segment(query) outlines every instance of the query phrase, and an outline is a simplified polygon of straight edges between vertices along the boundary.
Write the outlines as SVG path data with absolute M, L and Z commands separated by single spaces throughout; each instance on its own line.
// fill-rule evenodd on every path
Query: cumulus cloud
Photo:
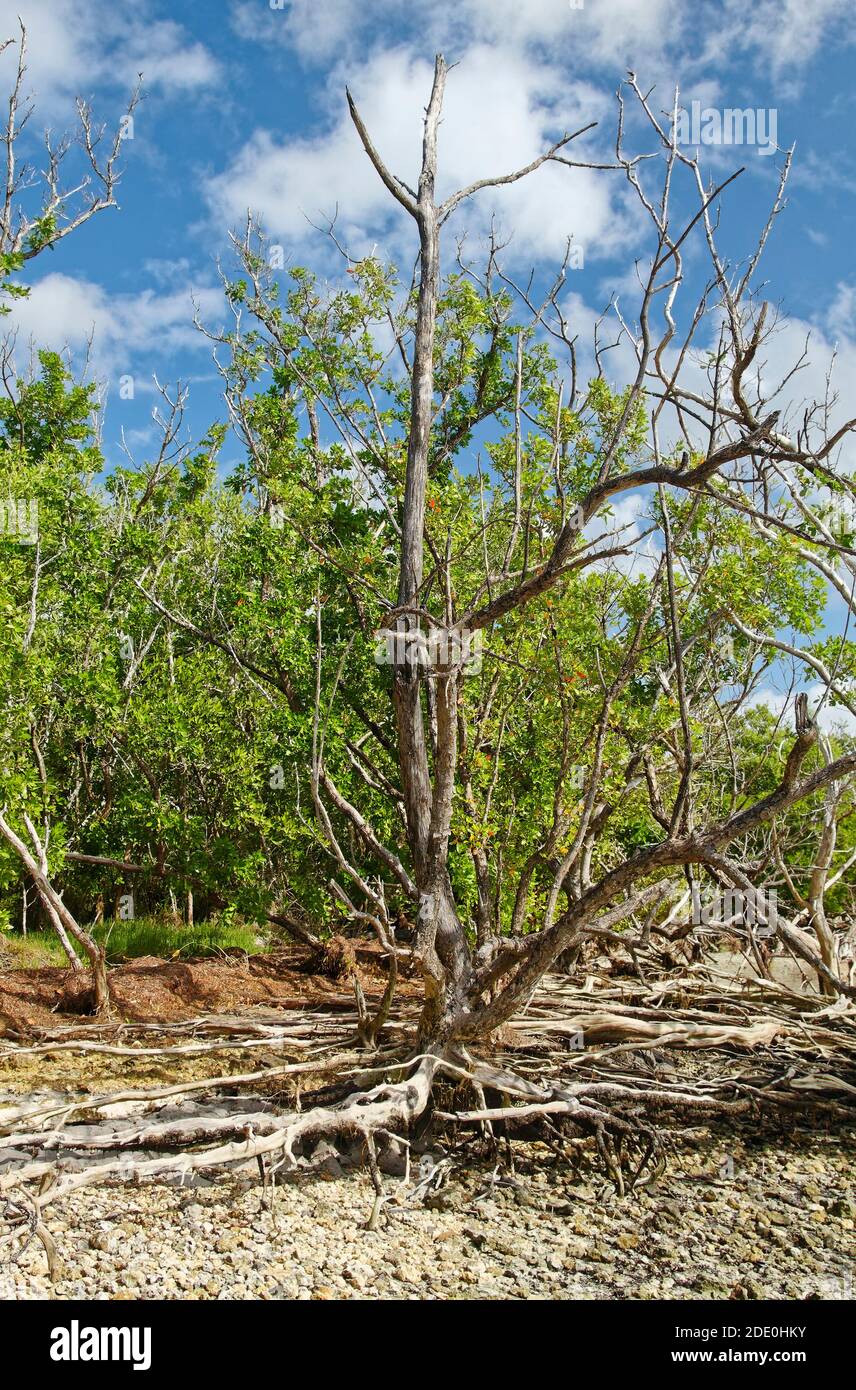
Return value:
M 363 242 L 392 237 L 400 250 L 402 216 L 370 165 L 344 106 L 344 85 L 349 78 L 364 120 L 389 167 L 413 186 L 418 178 L 422 114 L 432 82 L 432 66 L 405 48 L 378 51 L 363 65 L 339 65 L 329 80 L 326 127 L 318 135 L 282 140 L 267 130 L 256 131 L 227 169 L 210 179 L 206 189 L 212 210 L 219 219 L 238 224 L 251 208 L 274 237 L 283 237 L 292 248 L 312 234 L 307 218 L 318 222 L 338 209 L 340 232 L 360 249 Z M 481 176 L 505 173 L 528 163 L 559 137 L 607 114 L 608 100 L 588 83 L 571 83 L 555 69 L 541 65 L 518 50 L 478 45 L 469 51 L 461 66 L 450 74 L 440 138 L 439 198 Z M 500 232 L 514 232 L 512 253 L 518 260 L 560 260 L 569 236 L 583 246 L 587 260 L 613 252 L 627 237 L 618 180 L 550 163 L 519 184 L 487 191 L 462 206 L 456 229 L 481 235 L 495 214 Z M 598 146 L 591 141 L 577 148 L 576 157 L 591 158 Z
M 206 349 L 209 345 L 193 327 L 194 304 L 198 304 L 202 317 L 215 321 L 222 317 L 223 301 L 219 288 L 188 284 L 162 292 L 148 288 L 136 294 L 109 294 L 95 282 L 52 272 L 36 283 L 26 299 L 14 301 L 9 322 L 15 335 L 19 369 L 24 365 L 31 344 L 58 351 L 66 349 L 77 359 L 91 347 L 91 363 L 96 377 L 110 382 L 140 364 L 149 372 L 156 370 L 165 377 L 170 355 L 177 351 Z
M 579 6 L 566 0 L 528 0 L 524 5 L 517 0 L 464 0 L 462 10 L 473 32 L 504 42 L 552 44 L 557 57 L 575 66 L 582 62 L 614 66 L 659 62 L 663 47 L 683 33 L 686 8 L 679 0 L 587 0 Z
M 769 394 L 774 406 L 782 410 L 782 424 L 792 430 L 800 423 L 806 406 L 816 401 L 823 402 L 830 386 L 830 432 L 854 416 L 853 402 L 856 391 L 856 286 L 842 282 L 836 286 L 831 301 L 810 320 L 783 314 L 765 345 L 759 369 L 762 391 Z M 801 358 L 802 362 L 797 373 L 786 380 Z
M 237 0 L 232 9 L 232 24 L 239 37 L 272 45 L 291 45 L 306 63 L 319 64 L 345 52 L 354 52 L 383 30 L 405 32 L 412 43 L 418 41 L 423 53 L 439 45 L 458 55 L 469 45 L 483 41 L 518 48 L 522 45 L 563 45 L 562 59 L 571 65 L 580 60 L 611 65 L 628 57 L 653 59 L 669 37 L 683 31 L 681 0 L 588 0 L 579 5 L 570 0 L 440 0 L 418 12 L 404 0 L 377 0 L 373 5 L 357 6 L 350 0 L 282 0 L 275 9 L 252 0 Z
M 651 523 L 647 515 L 651 501 L 644 491 L 635 491 L 611 499 L 607 515 L 595 515 L 584 528 L 583 537 L 586 545 L 595 544 L 597 549 L 603 551 L 615 547 L 627 548 L 627 554 L 614 556 L 596 563 L 594 569 L 616 570 L 629 579 L 652 578 L 661 555 L 662 544 L 659 534 L 651 531 Z
M 275 238 L 283 238 L 298 255 L 312 233 L 307 220 L 322 221 L 338 208 L 340 229 L 356 254 L 391 236 L 393 256 L 403 251 L 402 219 L 367 163 L 344 107 L 345 81 L 353 87 L 368 127 L 389 165 L 413 184 L 418 166 L 421 117 L 431 81 L 430 56 L 437 47 L 458 63 L 449 80 L 441 142 L 441 174 L 445 188 L 496 171 L 528 162 L 561 132 L 597 118 L 603 130 L 585 141 L 588 157 L 609 156 L 614 119 L 613 84 L 628 65 L 637 68 L 644 83 L 682 77 L 685 89 L 706 103 L 720 100 L 719 75 L 710 70 L 738 52 L 764 61 L 766 75 L 798 71 L 838 28 L 848 0 L 819 0 L 811 8 L 796 0 L 762 0 L 749 13 L 738 0 L 703 0 L 691 11 L 682 0 L 586 0 L 582 7 L 564 0 L 442 0 L 415 13 L 403 0 L 378 0 L 373 6 L 357 6 L 349 0 L 283 0 L 278 8 L 237 0 L 230 11 L 234 30 L 243 40 L 294 49 L 305 64 L 327 68 L 318 131 L 287 139 L 264 127 L 256 130 L 227 167 L 208 179 L 207 198 L 219 222 L 239 223 L 251 207 Z M 493 213 L 515 238 L 512 253 L 520 261 L 550 261 L 561 255 L 569 233 L 584 245 L 587 261 L 614 253 L 629 241 L 625 201 L 619 180 L 550 164 L 525 183 L 487 194 L 461 211 L 464 228 L 483 233 Z
M 180 24 L 170 20 L 163 20 L 156 23 L 141 21 L 131 27 L 118 44 L 110 62 L 117 79 L 132 82 L 137 73 L 142 72 L 146 89 L 157 88 L 168 93 L 182 94 L 212 87 L 221 77 L 220 65 L 202 42 L 190 39 Z
M 766 0 L 757 0 L 749 7 L 744 0 L 725 0 L 719 21 L 706 26 L 705 61 L 723 60 L 735 51 L 735 45 L 755 51 L 770 64 L 771 75 L 776 79 L 806 66 L 825 43 L 834 38 L 836 43 L 852 43 L 852 0 Z
M 406 17 L 410 8 L 403 0 L 379 0 L 373 5 L 354 5 L 353 0 L 280 0 L 274 5 L 260 3 L 256 0 L 237 0 L 231 10 L 232 27 L 240 38 L 273 46 L 287 46 L 295 49 L 305 63 L 314 65 L 326 63 L 361 41 L 365 30 L 373 21 L 387 26 Z
M 784 714 L 784 727 L 793 727 L 793 713 L 794 695 L 790 692 L 784 692 L 771 685 L 766 685 L 754 692 L 747 702 L 747 708 L 751 707 L 764 706 L 776 715 Z M 828 733 L 834 732 L 852 735 L 856 733 L 856 718 L 849 709 L 833 706 L 827 701 L 820 710 L 816 720 L 821 730 Z M 825 693 L 825 687 L 820 683 L 814 683 L 806 688 L 810 710 L 816 711 Z
M 841 27 L 843 13 L 853 0 L 761 0 L 747 12 L 741 0 L 700 0 L 694 8 L 676 0 L 490 0 L 441 0 L 417 10 L 403 0 L 379 0 L 363 7 L 348 0 L 282 0 L 275 8 L 248 0 L 234 0 L 231 11 L 233 29 L 241 39 L 295 52 L 304 65 L 327 70 L 321 90 L 319 129 L 291 138 L 258 128 L 227 166 L 207 180 L 208 200 L 217 223 L 239 224 L 251 208 L 273 236 L 301 259 L 319 244 L 307 218 L 319 223 L 338 211 L 340 233 L 357 256 L 376 244 L 395 260 L 414 251 L 412 231 L 372 171 L 346 115 L 343 86 L 351 84 L 371 133 L 389 166 L 413 184 L 418 166 L 421 119 L 431 80 L 430 58 L 438 48 L 457 64 L 448 81 L 440 160 L 442 189 L 527 162 L 563 131 L 597 118 L 601 129 L 580 148 L 590 158 L 611 158 L 615 81 L 632 65 L 644 83 L 661 83 L 664 94 L 678 77 L 688 95 L 710 105 L 727 99 L 719 78 L 732 80 L 733 56 L 741 57 L 740 82 L 746 83 L 746 58 L 753 72 L 800 81 L 807 62 Z M 494 215 L 514 240 L 509 255 L 518 265 L 556 262 L 570 234 L 584 247 L 586 263 L 627 250 L 633 241 L 626 192 L 618 177 L 548 165 L 522 184 L 488 193 L 460 210 L 456 226 L 479 236 Z M 729 88 L 727 103 L 763 107 L 760 97 Z M 734 158 L 731 149 L 705 148 L 707 163 Z M 765 160 L 757 160 L 753 172 L 772 177 Z
M 758 0 L 748 9 L 743 0 L 699 0 L 691 7 L 683 0 L 511 0 L 439 0 L 417 11 L 404 0 L 377 0 L 371 5 L 355 5 L 352 0 L 280 0 L 275 9 L 252 0 L 235 0 L 231 23 L 241 39 L 292 47 L 307 65 L 325 64 L 344 53 L 363 52 L 385 32 L 401 33 L 423 53 L 440 46 L 459 56 L 472 44 L 482 42 L 511 47 L 537 48 L 571 70 L 601 68 L 620 73 L 629 64 L 654 81 L 669 71 L 696 74 L 701 68 L 742 51 L 761 59 L 775 78 L 787 73 L 793 81 L 826 41 L 850 41 L 846 20 L 852 13 L 852 0 Z
M 77 0 L 0 0 L 0 38 L 18 38 L 20 17 L 27 31 L 27 71 L 23 90 L 36 98 L 39 123 L 60 118 L 67 122 L 74 98 L 102 87 L 129 91 L 142 71 L 147 90 L 182 94 L 210 87 L 221 76 L 218 62 L 202 42 L 192 39 L 182 25 L 172 19 L 156 19 L 148 0 L 141 0 L 122 15 L 108 0 L 90 0 L 83 11 Z M 9 48 L 4 58 L 8 81 L 18 52 Z
M 830 299 L 809 318 L 786 312 L 788 308 L 770 304 L 765 337 L 748 378 L 752 395 L 758 389 L 770 408 L 780 410 L 779 430 L 794 435 L 803 423 L 806 410 L 818 403 L 828 409 L 828 430 L 831 434 L 854 417 L 853 401 L 856 396 L 856 284 L 842 281 L 832 287 Z M 721 311 L 711 311 L 680 371 L 683 386 L 708 397 L 707 357 L 716 347 L 722 321 Z M 583 377 L 591 370 L 593 359 L 590 346 L 598 312 L 579 295 L 568 295 L 562 306 L 573 332 L 579 332 L 578 357 Z M 642 293 L 634 270 L 602 278 L 599 287 L 604 296 L 614 291 L 625 320 L 635 332 Z M 625 335 L 615 349 L 604 357 L 606 374 L 613 384 L 626 386 L 635 374 L 637 363 L 631 344 Z M 682 436 L 674 415 L 667 410 L 660 442 L 666 447 Z M 853 440 L 847 436 L 834 462 L 848 472 L 854 472 Z M 608 315 L 601 330 L 601 342 L 615 341 L 620 327 L 615 313 Z M 673 344 L 666 351 L 662 360 L 667 370 L 677 367 L 678 349 Z M 823 415 L 818 411 L 813 423 L 813 441 L 819 443 Z M 680 329 L 692 304 L 691 298 L 676 310 Z M 707 435 L 699 424 L 698 443 L 703 447 Z M 661 320 L 652 319 L 655 335 L 663 330 Z M 822 256 L 822 247 L 804 254 Z M 693 421 L 685 418 L 684 425 L 692 432 Z

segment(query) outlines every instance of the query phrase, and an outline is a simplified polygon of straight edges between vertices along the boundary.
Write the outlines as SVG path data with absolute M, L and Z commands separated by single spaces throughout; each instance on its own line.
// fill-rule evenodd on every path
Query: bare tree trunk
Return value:
M 408 640 L 395 645 L 394 700 L 408 837 L 419 898 L 417 946 L 425 981 L 426 996 L 420 1032 L 423 1041 L 440 1036 L 459 1006 L 471 970 L 470 949 L 455 904 L 446 866 L 456 762 L 458 682 L 456 672 L 443 673 L 437 682 L 438 720 L 433 787 L 430 769 L 422 697 L 422 672 Z M 411 408 L 403 511 L 398 603 L 406 636 L 419 630 L 418 608 L 424 571 L 424 534 L 434 390 L 434 351 L 440 271 L 440 211 L 435 202 L 438 131 L 447 71 L 445 60 L 438 54 L 424 126 L 422 165 L 416 197 L 384 167 L 350 98 L 351 114 L 369 156 L 384 182 L 416 221 L 420 240 L 420 276 L 412 367 Z
M 32 823 L 26 815 L 24 819 L 38 858 L 29 849 L 0 814 L 0 832 L 18 855 L 34 882 L 47 912 L 74 969 L 81 969 L 80 962 L 68 938 L 69 934 L 82 947 L 89 960 L 93 982 L 95 1013 L 108 1011 L 110 1003 L 105 952 L 88 932 L 79 925 L 49 881 L 46 851 Z
M 62 920 L 49 899 L 42 891 L 37 882 L 36 887 L 46 913 L 60 941 L 72 970 L 77 971 L 82 971 L 83 967 L 79 957 L 75 951 L 64 928 Z
M 834 782 L 828 786 L 824 802 L 823 818 L 812 868 L 808 898 L 809 924 L 817 938 L 821 960 L 835 978 L 839 973 L 834 934 L 828 922 L 824 900 L 827 883 L 831 870 L 837 839 L 837 810 L 842 788 Z M 826 995 L 834 996 L 835 990 L 829 980 L 821 977 L 818 982 Z M 828 764 L 832 760 L 828 741 L 823 739 L 823 749 Z

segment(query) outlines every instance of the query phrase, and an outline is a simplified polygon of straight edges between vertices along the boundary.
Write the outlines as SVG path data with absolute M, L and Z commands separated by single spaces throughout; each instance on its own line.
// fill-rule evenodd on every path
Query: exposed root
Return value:
M 226 1127 L 196 1122 L 196 1128 L 178 1125 L 160 1133 L 155 1125 L 149 1137 L 175 1143 L 194 1143 L 223 1131 L 241 1129 L 243 1138 L 199 1150 L 147 1160 L 115 1159 L 65 1175 L 33 1198 L 38 1210 L 80 1188 L 112 1178 L 136 1182 L 168 1173 L 184 1176 L 201 1169 L 214 1169 L 268 1155 L 274 1160 L 268 1174 L 298 1167 L 295 1149 L 305 1138 L 334 1138 L 341 1135 L 360 1136 L 365 1140 L 378 1130 L 406 1129 L 427 1107 L 439 1058 L 431 1053 L 413 1059 L 414 1069 L 402 1082 L 383 1082 L 367 1091 L 355 1091 L 337 1106 L 320 1106 L 279 1116 L 243 1116 Z M 53 1162 L 33 1162 L 0 1179 L 0 1196 L 21 1184 L 57 1174 Z M 114 1131 L 93 1142 L 73 1145 L 107 1152 L 123 1145 L 123 1135 Z M 147 1137 L 144 1130 L 128 1137 L 135 1145 Z M 253 1120 L 266 1132 L 257 1133 Z
M 483 1046 L 481 1057 L 452 1047 L 412 1057 L 403 1045 L 415 1022 L 402 1002 L 387 1026 L 395 1045 L 373 1055 L 369 1068 L 351 1018 L 318 1010 L 290 1022 L 212 1017 L 160 1030 L 144 1025 L 56 1027 L 29 1047 L 4 1045 L 0 1056 L 23 1058 L 55 1053 L 138 1060 L 145 1069 L 150 1057 L 180 1066 L 215 1052 L 261 1052 L 273 1065 L 163 1085 L 52 1097 L 0 1108 L 0 1242 L 17 1252 L 23 1240 L 41 1239 L 50 1260 L 55 1258 L 41 1220 L 43 1209 L 79 1188 L 103 1181 L 178 1178 L 255 1162 L 267 1197 L 277 1177 L 310 1166 L 320 1140 L 367 1161 L 375 1193 L 368 1227 L 378 1230 L 386 1212 L 430 1197 L 456 1158 L 411 1167 L 410 1143 L 451 1144 L 458 1153 L 474 1144 L 500 1168 L 513 1175 L 513 1137 L 542 1140 L 571 1163 L 586 1135 L 615 1189 L 622 1194 L 655 1180 L 664 1165 L 669 1127 L 748 1117 L 764 1109 L 836 1121 L 856 1112 L 856 1012 L 850 1004 L 807 998 L 755 979 L 740 994 L 709 977 L 686 972 L 666 980 L 588 980 L 582 989 L 552 976 L 493 1049 Z M 381 1176 L 388 1150 L 406 1155 L 401 1184 L 391 1192 Z M 33 1160 L 4 1166 L 4 1153 L 28 1151 Z
M 38 1239 L 44 1248 L 47 1259 L 49 1277 L 52 1283 L 56 1281 L 62 1271 L 56 1245 L 52 1237 L 40 1219 L 40 1208 L 33 1196 L 24 1189 L 16 1188 L 0 1202 L 0 1251 L 5 1244 L 11 1250 L 7 1258 L 12 1263 L 17 1265 L 34 1238 Z

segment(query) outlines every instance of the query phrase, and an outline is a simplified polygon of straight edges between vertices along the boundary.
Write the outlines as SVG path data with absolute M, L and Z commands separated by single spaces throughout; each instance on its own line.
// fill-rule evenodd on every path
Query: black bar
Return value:
M 62 1384 L 70 1377 L 130 1374 L 216 1376 L 219 1384 L 291 1364 L 293 1371 L 318 1355 L 326 1380 L 340 1357 L 343 1371 L 353 1370 L 354 1333 L 368 1334 L 366 1368 L 382 1364 L 393 1348 L 399 1313 L 393 1303 L 375 1324 L 377 1299 L 349 1299 L 341 1312 L 322 1299 L 295 1303 L 203 1301 L 17 1302 L 0 1308 L 0 1348 L 25 1347 L 29 1373 Z M 848 1344 L 852 1304 L 844 1302 L 659 1302 L 638 1300 L 630 1302 L 545 1302 L 521 1311 L 519 1351 L 542 1344 L 567 1361 L 568 1373 L 579 1377 L 582 1361 L 594 1357 L 604 1373 L 692 1379 L 698 1369 L 752 1366 L 761 1381 L 787 1367 L 815 1379 L 839 1366 L 842 1349 Z M 454 1302 L 420 1307 L 418 1326 L 410 1322 L 411 1303 L 403 1299 L 410 1358 L 421 1346 L 417 1359 L 445 1346 L 446 1328 L 476 1336 L 481 1380 L 491 1345 L 501 1357 L 505 1331 L 514 1337 L 520 1302 L 502 1310 L 503 1328 L 480 1333 L 477 1325 L 497 1311 L 495 1303 Z M 407 1357 L 397 1361 L 399 1378 L 408 1376 Z

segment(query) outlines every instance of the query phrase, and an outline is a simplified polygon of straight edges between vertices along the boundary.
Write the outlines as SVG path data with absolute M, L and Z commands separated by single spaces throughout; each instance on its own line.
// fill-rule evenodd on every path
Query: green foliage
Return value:
M 212 956 L 225 952 L 243 951 L 249 954 L 257 954 L 265 946 L 256 929 L 243 923 L 213 919 L 190 926 L 164 918 L 145 918 L 113 921 L 96 927 L 94 933 L 96 940 L 105 945 L 109 962 L 116 963 L 148 956 L 185 959 Z
M 98 925 L 93 930 L 94 939 L 106 947 L 108 961 L 112 964 L 151 956 L 166 959 L 192 959 L 239 951 L 255 955 L 267 947 L 255 928 L 241 923 L 213 919 L 191 926 L 163 917 L 149 917 L 129 920 L 118 920 Z M 13 968 L 24 969 L 67 965 L 67 959 L 58 938 L 48 931 L 36 931 L 24 936 L 18 932 L 0 938 L 0 945 L 10 958 Z
M 400 782 L 388 668 L 375 661 L 377 637 L 398 590 L 397 550 L 410 400 L 401 354 L 378 345 L 391 332 L 406 344 L 415 304 L 376 257 L 351 265 L 348 284 L 328 290 L 306 271 L 293 270 L 283 294 L 260 283 L 265 261 L 253 257 L 228 294 L 249 311 L 253 326 L 231 341 L 226 385 L 240 406 L 246 456 L 223 478 L 217 462 L 228 431 L 217 422 L 193 450 L 134 469 L 109 464 L 95 444 L 93 388 L 73 382 L 57 354 L 41 353 L 38 373 L 0 403 L 0 493 L 39 501 L 39 549 L 2 541 L 0 681 L 0 798 L 16 827 L 50 824 L 49 868 L 82 921 L 132 891 L 138 917 L 110 925 L 110 955 L 193 953 L 250 941 L 253 925 L 208 928 L 208 921 L 263 923 L 269 910 L 289 910 L 323 930 L 338 923 L 329 880 L 353 889 L 316 828 L 310 784 L 317 659 L 326 765 L 341 792 L 412 869 L 396 792 Z M 475 928 L 479 864 L 485 865 L 500 927 L 507 930 L 519 901 L 523 930 L 542 920 L 556 866 L 579 834 L 591 782 L 602 822 L 588 870 L 594 876 L 663 836 L 643 777 L 628 772 L 640 748 L 650 748 L 665 801 L 675 794 L 680 720 L 671 671 L 673 636 L 664 601 L 651 602 L 651 562 L 570 570 L 552 590 L 492 625 L 481 669 L 463 679 L 458 781 L 453 808 L 450 872 L 460 909 Z M 557 365 L 543 343 L 514 323 L 510 297 L 453 275 L 441 294 L 436 343 L 436 405 L 426 523 L 431 556 L 450 555 L 450 588 L 426 584 L 425 605 L 443 622 L 446 602 L 457 617 L 485 591 L 484 572 L 532 573 L 546 561 L 554 535 L 597 478 L 630 396 L 595 378 L 572 409 L 560 405 Z M 731 627 L 728 613 L 762 634 L 792 628 L 847 682 L 856 679 L 856 647 L 821 636 L 824 588 L 786 535 L 763 536 L 712 488 L 707 496 L 667 495 L 681 560 L 675 575 L 701 815 L 721 816 L 775 785 L 789 744 L 770 713 L 751 707 L 731 720 L 730 743 L 720 737 L 723 712 L 735 691 L 746 701 L 772 660 Z M 808 804 L 779 827 L 803 883 L 817 807 Z M 637 402 L 621 435 L 616 471 L 650 461 L 644 407 Z M 376 877 L 379 866 L 345 820 L 334 813 L 334 826 L 361 874 Z M 13 913 L 20 903 L 21 866 L 0 844 L 0 892 Z M 165 926 L 160 913 L 191 889 L 200 927 Z M 637 524 L 662 532 L 660 501 L 647 498 Z M 387 883 L 390 912 L 411 911 L 396 883 Z M 72 859 L 69 853 L 142 866 L 143 872 Z M 514 420 L 520 345 L 520 433 Z M 838 841 L 844 854 L 854 835 L 847 820 Z M 843 908 L 850 890 L 842 883 L 832 905 Z M 322 649 L 317 653 L 316 607 L 320 606 Z

